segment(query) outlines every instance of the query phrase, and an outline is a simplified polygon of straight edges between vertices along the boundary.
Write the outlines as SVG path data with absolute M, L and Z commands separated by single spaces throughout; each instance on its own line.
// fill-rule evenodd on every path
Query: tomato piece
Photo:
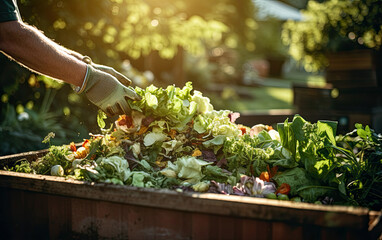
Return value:
M 89 149 L 90 145 L 90 141 L 87 139 L 85 140 L 84 141 L 82 145 L 82 147 Z
M 131 116 L 124 115 L 120 115 L 118 119 L 117 118 L 118 125 L 123 126 L 121 125 L 125 125 L 128 129 L 129 128 L 133 127 L 134 123 L 133 125 L 133 120 Z
M 75 142 L 71 142 L 69 146 L 71 151 L 73 152 L 77 151 L 77 149 L 74 143 Z
M 246 128 L 242 127 L 238 128 L 241 130 L 243 136 L 246 132 Z
M 262 172 L 259 177 L 261 180 L 269 182 L 270 181 L 270 177 L 268 172 Z
M 283 185 L 282 183 L 278 189 L 277 188 L 276 194 L 279 194 L 277 193 L 288 195 L 290 192 L 291 188 L 289 184 L 285 183 L 283 183 Z

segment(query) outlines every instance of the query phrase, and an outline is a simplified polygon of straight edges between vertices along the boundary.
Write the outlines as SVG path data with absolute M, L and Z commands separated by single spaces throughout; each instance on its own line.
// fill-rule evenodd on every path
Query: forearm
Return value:
M 58 79 L 77 86 L 81 86 L 86 72 L 86 64 L 71 54 L 66 49 L 49 39 L 36 29 L 21 22 L 12 21 L 10 22 L 0 23 L 0 50 L 23 65 L 38 73 L 46 75 L 50 77 Z
M 60 45 L 61 50 L 74 57 L 79 60 L 83 61 L 84 56 L 81 54 L 72 50 L 66 48 Z

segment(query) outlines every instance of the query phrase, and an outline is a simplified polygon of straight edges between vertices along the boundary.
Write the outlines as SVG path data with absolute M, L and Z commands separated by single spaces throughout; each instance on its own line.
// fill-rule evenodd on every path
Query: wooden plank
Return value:
M 123 230 L 126 231 L 127 229 L 127 234 L 129 237 L 129 239 L 140 239 L 144 240 L 146 239 L 150 239 L 146 234 L 145 228 L 150 226 L 154 223 L 153 218 L 152 209 L 139 206 L 135 206 L 125 205 L 124 206 L 121 210 L 122 212 L 122 220 L 123 222 L 127 222 L 128 228 Z
M 367 239 L 367 232 L 361 229 L 356 230 L 344 227 L 324 228 L 317 226 L 312 227 L 317 231 L 307 235 L 312 228 L 303 223 L 298 224 L 292 220 L 283 222 L 258 220 L 200 213 L 191 213 L 170 209 L 155 208 L 113 203 L 71 198 L 72 224 L 68 234 L 64 238 L 62 234 L 59 239 L 80 239 L 87 238 L 98 239 L 102 238 L 121 239 L 223 239 L 252 239 L 254 235 L 259 239 L 334 239 L 354 239 L 354 236 L 362 236 Z M 45 214 L 31 214 L 27 219 L 23 215 L 15 220 L 23 220 L 23 226 L 29 225 L 18 233 L 12 232 L 11 238 L 24 239 L 30 236 L 31 229 L 34 236 L 40 239 L 49 239 L 45 236 L 51 229 L 47 230 L 41 223 L 46 222 Z M 36 197 L 41 203 L 28 199 L 34 195 L 27 193 L 28 197 L 24 198 L 32 203 L 24 204 L 24 207 L 37 206 L 45 203 L 47 199 L 58 200 L 57 204 L 48 204 L 50 208 L 60 208 L 60 200 L 54 196 L 47 194 L 34 193 Z M 326 216 L 326 221 L 331 222 L 338 221 L 334 215 Z M 112 227 L 113 222 L 122 227 Z M 23 192 L 17 190 L 15 196 Z M 48 215 L 53 217 L 53 211 Z M 40 234 L 35 234 L 37 228 Z M 23 208 L 22 212 L 28 212 Z M 56 213 L 60 210 L 55 209 Z M 120 214 L 115 211 L 119 210 Z
M 4 171 L 0 171 L 0 187 L 7 187 L 12 188 L 58 195 L 97 200 L 150 207 L 171 209 L 189 212 L 199 212 L 211 214 L 277 221 L 293 221 L 300 224 L 310 224 L 314 225 L 336 227 L 340 226 L 361 229 L 367 228 L 368 224 L 368 216 L 369 210 L 365 208 L 359 208 L 340 206 L 322 206 L 311 204 L 256 198 L 215 194 L 187 193 L 179 193 L 174 191 L 163 189 L 158 190 L 154 189 L 140 188 L 97 183 L 89 183 L 56 177 L 48 176 L 25 174 Z M 92 213 L 92 210 L 83 214 L 85 216 Z M 336 221 L 327 221 L 328 217 Z M 86 209 L 86 205 L 82 204 L 81 206 Z
M 330 228 L 322 228 L 321 231 L 321 239 L 324 240 L 330 240 L 334 239 L 339 240 L 345 240 L 346 238 L 346 229 L 342 229 L 340 228 L 336 229 Z M 366 239 L 366 236 L 365 237 Z
M 156 239 L 188 239 L 191 235 L 192 227 L 192 223 L 191 214 L 181 211 L 176 211 L 165 209 L 161 209 L 155 208 L 152 212 L 153 216 L 150 217 L 154 219 L 154 224 L 151 225 L 154 227 L 149 229 L 151 230 Z
M 25 221 L 23 230 L 26 238 L 37 239 L 49 239 L 49 227 L 48 204 L 47 197 L 43 194 L 38 192 L 33 192 L 25 191 L 24 194 L 24 221 Z
M 192 216 L 192 239 L 198 240 L 202 240 L 213 239 L 213 234 L 215 225 L 213 221 L 212 219 L 211 221 L 210 215 L 199 213 L 193 213 Z
M 129 239 L 189 239 L 192 234 L 192 220 L 191 213 L 186 213 L 186 212 L 154 208 L 148 208 L 136 206 L 125 205 L 123 209 L 123 221 L 128 223 L 128 234 Z
M 25 237 L 22 230 L 39 229 L 43 234 L 35 235 L 43 239 L 48 237 L 46 232 L 50 233 L 49 238 L 63 237 L 59 232 L 65 231 L 73 233 L 76 238 L 86 237 L 101 238 L 107 236 L 112 236 L 117 239 L 164 239 L 170 236 L 174 239 L 209 239 L 213 238 L 228 239 L 247 239 L 255 234 L 264 233 L 264 239 L 270 239 L 275 236 L 289 231 L 294 238 L 317 239 L 311 236 L 330 237 L 336 235 L 330 230 L 343 229 L 338 235 L 343 238 L 345 231 L 352 231 L 360 235 L 367 233 L 369 210 L 362 208 L 358 208 L 338 206 L 322 206 L 303 203 L 296 203 L 247 197 L 192 193 L 178 193 L 174 191 L 149 189 L 94 183 L 89 183 L 56 177 L 16 173 L 4 171 L 0 171 L 0 196 L 9 195 L 1 200 L 5 204 L 0 207 L 0 212 L 12 217 L 11 222 L 19 222 L 15 225 L 18 231 L 11 236 Z M 5 210 L 6 204 L 12 206 L 12 212 Z M 17 207 L 11 205 L 16 202 L 21 207 L 17 214 Z M 321 233 L 321 227 L 327 229 L 325 233 Z M 35 223 L 25 226 L 26 221 Z M 23 217 L 26 212 L 30 217 Z M 39 213 L 35 210 L 43 208 Z M 315 234 L 309 234 L 312 229 Z M 19 202 L 13 200 L 18 197 Z M 63 216 L 60 220 L 56 216 Z M 217 229 L 217 233 L 210 230 Z M 59 227 L 60 223 L 64 226 Z M 44 209 L 46 205 L 50 206 Z
M 4 169 L 4 167 L 12 167 L 17 160 L 24 159 L 30 162 L 37 160 L 40 157 L 44 156 L 48 151 L 46 148 L 45 150 L 33 151 L 15 154 L 3 156 L 0 156 L 0 169 Z
M 303 228 L 303 239 L 317 240 L 321 239 L 321 230 L 322 228 L 317 226 L 311 225 L 304 225 Z
M 127 228 L 127 223 L 121 221 L 122 219 L 122 214 L 121 210 L 123 206 L 122 204 L 113 203 L 102 201 L 94 201 L 91 203 L 96 205 L 95 219 L 98 225 L 98 233 L 100 237 L 107 237 L 113 239 L 127 239 L 127 231 L 124 235 L 123 229 Z
M 65 197 L 53 195 L 47 195 L 46 197 L 48 201 L 49 227 L 49 239 L 70 239 L 71 235 L 72 221 L 72 202 L 70 197 Z
M 235 220 L 235 219 L 223 216 L 214 215 L 210 218 L 214 224 L 212 226 L 214 230 L 214 233 L 212 237 L 216 239 L 229 240 L 237 238 L 240 239 L 240 236 L 238 236 L 237 230 L 241 229 L 238 225 L 240 220 Z
M 91 237 L 89 238 L 95 239 L 99 238 L 98 231 L 99 227 L 99 223 L 96 218 L 96 201 L 88 200 L 89 199 L 72 198 L 71 201 L 72 206 L 71 210 L 72 222 L 71 229 L 73 233 L 78 238 Z
M 278 240 L 289 239 L 300 240 L 304 239 L 303 236 L 303 227 L 300 225 L 296 224 L 292 222 L 287 223 L 274 221 L 273 223 L 272 221 L 272 240 Z
M 376 69 L 375 60 L 375 51 L 366 49 L 356 50 L 339 52 L 328 55 L 329 65 L 328 70 L 343 70 L 366 69 Z
M 300 112 L 306 110 L 312 111 L 313 110 L 326 112 L 331 109 L 332 101 L 331 93 L 332 89 L 331 87 L 325 87 L 321 88 L 315 87 L 309 87 L 305 86 L 293 85 L 293 102 L 297 109 L 297 112 Z
M 362 112 L 370 114 L 373 108 L 380 106 L 382 106 L 382 88 L 372 87 L 374 88 L 368 88 L 346 89 L 338 89 L 339 93 L 337 97 L 332 100 L 332 105 L 334 110 L 350 111 L 350 113 L 358 112 L 358 113 Z
M 246 240 L 254 239 L 254 235 L 257 240 L 266 240 L 271 239 L 272 235 L 272 222 L 268 221 L 255 220 L 249 219 L 243 219 L 242 221 L 242 225 L 241 230 L 242 228 L 242 234 L 241 239 Z
M 23 219 L 24 215 L 23 203 L 24 199 L 24 191 L 20 190 L 11 189 L 5 188 L 0 188 L 0 204 L 1 202 L 0 209 L 0 229 L 3 239 L 23 239 L 24 235 L 23 226 L 24 228 L 24 221 L 20 221 Z
M 326 74 L 326 79 L 327 83 L 329 83 L 333 85 L 333 87 L 340 88 L 346 88 L 369 87 L 375 87 L 380 86 L 381 82 L 378 82 L 377 75 L 376 71 L 366 70 L 349 70 L 345 71 L 327 71 Z

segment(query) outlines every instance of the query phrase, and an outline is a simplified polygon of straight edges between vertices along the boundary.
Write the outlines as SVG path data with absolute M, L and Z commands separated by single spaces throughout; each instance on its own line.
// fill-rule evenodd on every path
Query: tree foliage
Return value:
M 327 66 L 327 60 L 325 56 L 328 51 L 335 51 L 356 48 L 368 48 L 379 49 L 382 44 L 382 0 L 329 0 L 320 2 L 309 0 L 306 10 L 301 10 L 304 16 L 304 20 L 299 22 L 290 20 L 285 23 L 283 27 L 282 35 L 283 43 L 289 46 L 289 53 L 294 59 L 303 64 L 307 71 L 317 71 L 323 69 Z
M 209 1 L 201 1 L 167 0 L 159 1 L 149 0 L 145 1 L 129 0 L 105 0 L 97 1 L 85 0 L 81 1 L 71 0 L 64 1 L 58 0 L 43 1 L 39 0 L 23 0 L 20 8 L 25 20 L 43 30 L 49 36 L 57 40 L 67 47 L 86 53 L 97 59 L 110 59 L 119 60 L 125 57 L 135 59 L 147 55 L 156 50 L 162 58 L 169 59 L 173 58 L 180 47 L 191 54 L 199 54 L 204 52 L 206 46 L 214 46 L 222 43 L 227 44 L 231 47 L 236 48 L 240 45 L 250 45 L 254 37 L 250 30 L 254 27 L 252 2 L 248 0 L 239 2 L 230 0 L 219 1 L 215 0 Z
M 237 1 L 233 0 L 188 1 L 184 0 L 144 0 L 33 0 L 18 0 L 19 6 L 23 20 L 29 24 L 35 26 L 42 31 L 50 38 L 68 48 L 89 56 L 96 62 L 114 67 L 118 70 L 122 70 L 122 62 L 127 59 L 139 64 L 138 70 L 151 70 L 140 60 L 153 53 L 157 54 L 161 59 L 170 59 L 177 55 L 179 49 L 194 55 L 206 54 L 210 47 L 223 46 L 237 51 L 248 52 L 254 49 L 253 41 L 254 37 L 253 30 L 256 26 L 253 16 L 253 6 L 250 0 Z M 31 150 L 41 148 L 41 141 L 32 141 L 26 146 L 21 135 L 11 133 L 24 133 L 28 129 L 33 129 L 34 139 L 43 138 L 52 126 L 62 134 L 56 134 L 56 139 L 60 137 L 66 138 L 66 142 L 81 140 L 82 135 L 76 133 L 97 129 L 96 119 L 97 109 L 83 96 L 75 94 L 68 85 L 57 84 L 54 80 L 34 74 L 7 59 L 4 55 L 0 55 L 0 82 L 2 86 L 1 93 L 0 139 L 6 143 L 10 133 L 17 146 L 8 146 L 6 153 Z M 30 117 L 22 122 L 18 118 L 21 112 L 28 112 Z M 49 117 L 49 123 L 38 126 L 41 121 L 48 121 Z M 54 113 L 53 119 L 49 113 Z

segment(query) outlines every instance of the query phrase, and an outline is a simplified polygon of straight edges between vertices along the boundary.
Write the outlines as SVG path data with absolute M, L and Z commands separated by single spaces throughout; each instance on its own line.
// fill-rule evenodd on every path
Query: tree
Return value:
M 326 57 L 327 53 L 346 49 L 363 48 L 368 48 L 379 49 L 382 44 L 382 18 L 380 17 L 382 13 L 382 0 L 328 0 L 321 3 L 311 0 L 307 4 L 307 9 L 302 11 L 305 18 L 303 21 L 298 22 L 290 20 L 284 24 L 282 34 L 283 41 L 289 48 L 289 53 L 294 59 L 302 64 L 308 72 L 323 70 L 328 64 Z
M 20 0 L 19 5 L 20 11 L 24 21 L 42 30 L 48 36 L 64 46 L 89 56 L 96 62 L 112 66 L 120 71 L 122 62 L 127 59 L 133 62 L 139 70 L 148 70 L 145 64 L 145 57 L 156 53 L 160 59 L 173 59 L 180 51 L 196 55 L 207 55 L 209 48 L 222 45 L 235 50 L 245 52 L 254 48 L 252 40 L 254 36 L 252 32 L 255 26 L 251 0 L 238 1 L 234 0 L 189 1 L 183 0 L 147 0 L 143 1 L 133 0 Z M 69 141 L 79 139 L 76 130 L 84 126 L 93 132 L 97 127 L 95 121 L 96 110 L 84 97 L 75 94 L 68 85 L 55 85 L 53 80 L 33 74 L 1 55 L 0 64 L 5 67 L 0 70 L 0 82 L 3 87 L 0 93 L 2 101 L 2 111 L 0 119 L 4 120 L 9 112 L 5 109 L 15 109 L 14 119 L 6 122 L 10 123 L 17 121 L 17 115 L 24 111 L 29 111 L 38 114 L 54 112 L 56 116 L 54 124 L 45 127 L 62 126 L 63 132 L 62 139 Z M 9 134 L 16 128 L 22 133 L 27 127 L 10 125 L 5 126 Z M 20 146 L 19 150 L 27 151 L 33 148 L 27 149 Z M 45 130 L 38 131 L 40 135 L 46 134 Z M 48 119 L 40 116 L 40 122 Z M 35 147 L 41 147 L 39 143 Z M 22 144 L 22 139 L 18 142 Z

